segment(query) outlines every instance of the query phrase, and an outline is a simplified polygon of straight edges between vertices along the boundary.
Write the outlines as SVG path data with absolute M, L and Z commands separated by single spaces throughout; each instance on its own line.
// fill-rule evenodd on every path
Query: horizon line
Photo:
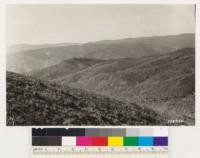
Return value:
M 107 41 L 124 40 L 128 39 L 141 38 L 146 38 L 157 37 L 172 36 L 177 36 L 191 34 L 195 35 L 197 33 L 193 32 L 195 33 L 187 32 L 189 33 L 183 33 L 173 34 L 163 35 L 159 35 L 143 36 L 130 37 L 122 38 L 111 39 L 97 40 L 93 41 L 79 42 L 60 42 L 56 43 L 58 42 L 54 43 L 41 43 L 43 44 L 35 43 L 36 44 L 30 43 L 26 43 L 10 44 L 11 45 L 7 44 L 7 47 L 21 45 L 39 46 L 42 45 L 40 46 L 45 45 L 49 45 L 64 44 L 79 45 L 87 44 L 92 43 Z

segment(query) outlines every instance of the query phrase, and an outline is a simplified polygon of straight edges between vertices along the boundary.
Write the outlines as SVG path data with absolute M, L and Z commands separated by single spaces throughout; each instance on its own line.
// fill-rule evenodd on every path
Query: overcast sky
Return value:
M 83 5 L 7 5 L 7 44 L 18 44 L 22 43 L 31 44 L 64 43 L 82 43 L 96 41 L 100 40 L 117 39 L 134 37 L 145 36 L 168 35 L 187 33 L 194 33 L 195 29 L 195 13 L 193 5 L 88 5 Z

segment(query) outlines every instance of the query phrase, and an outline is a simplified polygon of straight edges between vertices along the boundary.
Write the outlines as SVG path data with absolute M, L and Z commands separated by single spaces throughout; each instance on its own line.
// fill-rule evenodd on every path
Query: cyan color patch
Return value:
M 153 137 L 138 137 L 138 145 L 141 146 L 153 146 Z

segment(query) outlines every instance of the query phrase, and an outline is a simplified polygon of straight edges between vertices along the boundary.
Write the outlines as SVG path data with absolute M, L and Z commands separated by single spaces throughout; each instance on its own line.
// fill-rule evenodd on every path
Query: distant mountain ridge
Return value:
M 151 55 L 158 54 L 163 54 L 177 50 L 183 48 L 195 48 L 195 38 L 194 34 L 183 34 L 179 35 L 161 36 L 152 37 L 130 38 L 126 39 L 114 40 L 107 40 L 96 42 L 92 42 L 84 44 L 77 44 L 73 45 L 61 46 L 47 47 L 29 50 L 22 51 L 18 51 L 13 53 L 7 53 L 7 70 L 8 70 L 20 73 L 26 73 L 34 70 L 38 70 L 47 67 L 57 64 L 64 60 L 72 58 L 92 58 L 106 60 L 110 59 L 129 58 L 134 58 Z
M 11 45 L 7 46 L 8 52 L 9 50 L 9 53 L 19 52 L 23 51 L 32 50 L 46 48 L 56 47 L 60 46 L 64 46 L 77 45 L 77 43 L 59 43 L 57 44 L 37 44 L 39 45 L 33 44 L 19 44 Z

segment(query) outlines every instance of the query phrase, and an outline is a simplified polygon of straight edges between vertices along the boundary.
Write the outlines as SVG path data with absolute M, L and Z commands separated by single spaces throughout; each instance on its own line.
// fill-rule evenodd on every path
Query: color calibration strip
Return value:
M 135 128 L 71 128 L 67 129 L 63 128 L 47 128 L 43 129 L 32 129 L 32 158 L 81 158 L 117 158 L 168 158 L 168 130 L 165 128 L 139 128 L 141 129 Z
M 159 146 L 164 147 L 168 146 L 168 130 L 161 128 L 140 128 L 142 129 L 134 128 L 79 128 L 71 128 L 67 129 L 63 128 L 46 128 L 42 129 L 32 129 L 32 146 L 68 146 L 85 147 L 99 146 L 120 147 L 124 146 L 131 147 L 155 147 Z

